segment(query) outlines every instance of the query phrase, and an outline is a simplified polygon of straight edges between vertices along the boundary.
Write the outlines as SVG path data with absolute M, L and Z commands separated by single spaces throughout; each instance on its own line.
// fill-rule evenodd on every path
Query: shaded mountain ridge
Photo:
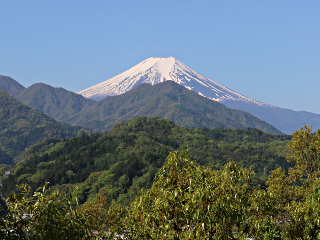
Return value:
M 20 91 L 17 98 L 29 106 L 40 110 L 51 117 L 59 121 L 87 128 L 98 131 L 106 131 L 111 129 L 114 124 L 122 120 L 127 120 L 139 116 L 159 116 L 173 121 L 181 126 L 193 128 L 205 127 L 208 128 L 215 128 L 219 127 L 228 128 L 257 128 L 267 132 L 276 133 L 281 133 L 280 131 L 249 114 L 236 110 L 232 110 L 215 101 L 203 97 L 187 89 L 172 81 L 162 82 L 159 86 L 155 85 L 145 84 L 139 85 L 131 91 L 121 95 L 109 97 L 97 102 L 61 88 L 57 88 L 41 83 L 34 84 L 31 86 Z M 11 79 L 13 87 L 17 85 L 15 80 Z
M 14 97 L 16 97 L 26 88 L 23 86 L 19 83 L 10 77 L 6 76 L 0 75 L 0 90 L 4 90 L 7 93 Z
M 192 90 L 201 95 L 218 102 L 222 103 L 228 107 L 245 111 L 250 113 L 274 126 L 281 131 L 287 134 L 291 134 L 295 131 L 300 129 L 304 125 L 313 125 L 315 129 L 320 129 L 320 114 L 289 110 L 263 103 L 240 94 L 206 77 L 192 69 L 177 59 L 170 57 L 150 57 L 124 72 L 118 75 L 100 83 L 78 92 L 87 98 L 99 100 L 107 96 L 112 96 L 122 94 L 143 83 L 148 83 L 152 85 L 160 83 L 168 80 L 172 80 L 188 89 Z
M 87 99 L 82 96 L 66 90 L 62 88 L 55 88 L 49 85 L 42 83 L 36 83 L 27 88 L 16 97 L 25 104 L 31 107 L 36 108 L 58 121 L 63 121 L 84 109 L 89 107 L 93 105 L 96 101 L 89 99 Z
M 230 109 L 217 102 L 201 96 L 172 81 L 166 81 L 156 85 L 144 84 L 140 84 L 132 90 L 121 95 L 115 96 L 110 96 L 96 103 L 89 108 L 81 111 L 66 121 L 66 122 L 85 127 L 99 131 L 105 131 L 110 130 L 115 123 L 124 120 L 140 116 L 158 116 L 172 121 L 181 126 L 191 128 L 198 128 L 202 127 L 211 128 L 230 128 L 232 129 L 239 128 L 243 129 L 248 128 L 257 128 L 267 132 L 279 134 L 282 133 L 272 126 L 250 114 L 239 110 Z
M 67 138 L 75 136 L 81 131 L 81 127 L 75 127 L 65 124 L 60 123 L 49 117 L 37 109 L 28 107 L 2 90 L 0 90 L 0 163 L 12 164 L 12 160 L 21 153 L 28 147 L 36 143 L 49 137 L 63 138 Z
M 64 122 L 68 118 L 72 116 L 80 111 L 85 108 L 89 107 L 97 101 L 87 99 L 80 95 L 67 90 L 63 88 L 56 88 L 46 84 L 42 83 L 36 83 L 27 88 L 24 87 L 16 81 L 10 77 L 0 76 L 0 88 L 12 96 L 16 98 L 31 108 L 35 108 L 39 110 L 58 121 Z

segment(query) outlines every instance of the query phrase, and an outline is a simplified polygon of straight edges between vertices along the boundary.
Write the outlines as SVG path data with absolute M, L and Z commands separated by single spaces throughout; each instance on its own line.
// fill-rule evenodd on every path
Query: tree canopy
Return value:
M 222 168 L 226 162 L 233 161 L 245 167 L 250 168 L 256 172 L 252 181 L 256 184 L 264 184 L 270 171 L 274 170 L 280 166 L 286 170 L 292 165 L 285 160 L 287 145 L 292 137 L 265 133 L 257 129 L 193 129 L 183 128 L 170 121 L 157 117 L 140 117 L 114 125 L 113 131 L 101 134 L 83 134 L 78 137 L 62 140 L 51 138 L 37 144 L 26 150 L 25 154 L 19 157 L 16 164 L 11 170 L 11 175 L 3 181 L 3 192 L 7 194 L 15 189 L 16 184 L 28 183 L 34 191 L 46 182 L 65 191 L 71 188 L 81 204 L 90 199 L 94 200 L 97 193 L 105 195 L 110 202 L 113 198 L 119 203 L 128 205 L 142 189 L 151 187 L 155 174 L 164 163 L 166 157 L 171 151 L 188 149 L 189 156 L 200 164 L 217 170 Z
M 108 201 L 104 195 L 96 195 L 96 200 L 90 200 L 79 208 L 76 204 L 72 204 L 72 197 L 46 187 L 39 189 L 30 197 L 30 189 L 26 184 L 22 193 L 10 195 L 8 199 L 9 212 L 0 226 L 0 233 L 5 239 L 14 236 L 21 236 L 21 239 L 44 239 L 39 236 L 48 236 L 48 239 L 66 239 L 73 234 L 73 239 L 85 239 L 96 238 L 93 232 L 110 239 L 120 235 L 130 239 L 244 239 L 248 238 L 261 239 L 320 239 L 320 177 L 319 164 L 320 131 L 313 133 L 311 128 L 306 126 L 294 133 L 293 138 L 289 145 L 290 152 L 287 158 L 296 164 L 287 172 L 280 167 L 272 171 L 264 188 L 252 183 L 256 172 L 232 161 L 227 162 L 222 169 L 214 169 L 208 166 L 201 165 L 191 158 L 186 150 L 178 151 L 172 151 L 168 156 L 164 164 L 157 172 L 151 187 L 142 191 L 129 206 L 120 205 L 113 201 Z M 122 177 L 118 184 L 123 185 L 128 184 L 128 178 Z M 28 213 L 31 217 L 27 219 L 22 219 L 23 213 Z

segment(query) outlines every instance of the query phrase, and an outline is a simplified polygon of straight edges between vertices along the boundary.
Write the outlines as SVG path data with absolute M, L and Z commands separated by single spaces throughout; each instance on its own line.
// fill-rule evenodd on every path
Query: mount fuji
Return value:
M 77 93 L 87 98 L 96 100 L 100 100 L 108 96 L 119 95 L 131 90 L 136 86 L 142 83 L 148 83 L 152 85 L 169 80 L 176 82 L 190 90 L 192 90 L 203 96 L 222 103 L 225 100 L 233 100 L 254 103 L 260 105 L 267 105 L 244 96 L 231 90 L 193 70 L 180 61 L 172 57 L 164 58 L 158 58 L 152 57 L 145 60 L 126 71 L 112 78 L 93 86 L 79 92 Z
M 222 103 L 228 107 L 246 111 L 267 122 L 287 134 L 291 134 L 305 124 L 309 125 L 313 125 L 315 129 L 320 129 L 320 114 L 316 114 L 312 113 L 295 111 L 281 108 L 257 101 L 242 95 L 204 76 L 190 68 L 180 61 L 172 57 L 162 58 L 151 57 L 145 60 L 126 71 L 116 76 L 98 84 L 83 90 L 77 93 L 88 99 L 100 100 L 108 96 L 120 95 L 131 90 L 135 87 L 142 83 L 147 83 L 153 85 L 169 80 L 173 81 L 209 99 Z

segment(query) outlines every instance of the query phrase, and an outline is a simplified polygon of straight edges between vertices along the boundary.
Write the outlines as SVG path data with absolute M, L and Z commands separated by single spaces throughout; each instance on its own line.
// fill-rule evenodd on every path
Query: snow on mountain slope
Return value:
M 129 91 L 136 86 L 142 83 L 148 83 L 153 85 L 165 81 L 170 80 L 174 81 L 187 88 L 196 92 L 201 95 L 216 101 L 221 102 L 225 100 L 234 100 L 243 102 L 254 103 L 259 105 L 270 106 L 266 104 L 259 102 L 244 96 L 233 91 L 204 76 L 193 70 L 178 60 L 172 57 L 164 58 L 158 58 L 152 57 L 147 59 L 128 70 L 112 78 L 93 86 L 79 92 L 77 92 L 87 98 L 98 100 L 100 100 L 108 96 L 118 95 Z
M 252 114 L 274 126 L 282 132 L 287 134 L 291 134 L 305 124 L 309 125 L 313 125 L 314 129 L 320 129 L 320 114 L 315 114 L 304 112 L 300 112 L 281 108 L 257 101 L 239 94 L 191 69 L 183 63 L 173 57 L 165 58 L 156 58 L 152 57 L 147 59 L 128 70 L 110 79 L 77 93 L 87 98 L 91 98 L 96 100 L 100 100 L 108 96 L 117 95 L 127 92 L 136 86 L 142 83 L 148 83 L 153 85 L 164 81 L 171 80 L 176 82 L 185 87 L 198 93 L 198 94 L 219 102 L 230 108 L 242 110 Z

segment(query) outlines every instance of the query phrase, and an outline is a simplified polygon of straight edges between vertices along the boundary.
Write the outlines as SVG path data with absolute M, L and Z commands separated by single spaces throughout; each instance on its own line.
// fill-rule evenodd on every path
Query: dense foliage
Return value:
M 189 129 L 180 127 L 172 122 L 158 117 L 141 117 L 117 124 L 110 133 L 88 135 L 83 133 L 80 137 L 72 138 L 68 140 L 48 139 L 29 148 L 12 169 L 11 174 L 4 182 L 3 191 L 7 194 L 13 190 L 16 184 L 29 183 L 34 190 L 47 182 L 66 191 L 73 186 L 78 186 L 72 191 L 82 204 L 89 199 L 94 199 L 97 193 L 106 196 L 109 201 L 115 199 L 118 203 L 129 204 L 139 192 L 141 188 L 149 188 L 158 169 L 162 166 L 167 155 L 174 150 L 188 149 L 190 157 L 197 160 L 199 164 L 209 166 L 214 169 L 222 169 L 225 162 L 234 161 L 255 171 L 256 175 L 253 180 L 256 184 L 265 182 L 270 171 L 280 166 L 287 170 L 290 164 L 285 161 L 286 150 L 290 137 L 265 133 L 256 129 L 238 130 L 222 129 Z
M 289 146 L 291 152 L 288 157 L 296 163 L 295 167 L 290 169 L 288 174 L 281 168 L 272 171 L 266 189 L 261 189 L 251 184 L 252 177 L 255 173 L 232 162 L 226 164 L 223 170 L 217 171 L 202 167 L 191 161 L 185 152 L 176 152 L 169 155 L 166 163 L 158 173 L 151 188 L 143 192 L 131 205 L 127 217 L 122 223 L 124 229 L 130 229 L 129 238 L 137 239 L 244 239 L 248 238 L 263 239 L 320 239 L 320 173 L 319 169 L 320 165 L 319 157 L 320 143 L 320 130 L 313 135 L 310 128 L 304 127 L 299 131 L 295 132 Z
M 5 215 L 6 211 L 7 213 L 7 208 L 6 203 L 4 199 L 2 199 L 1 195 L 0 198 L 0 217 L 4 215 Z
M 30 239 L 60 240 L 65 239 L 90 239 L 90 226 L 86 218 L 77 211 L 72 204 L 72 196 L 67 196 L 62 192 L 56 191 L 46 188 L 46 185 L 32 194 L 30 198 L 30 187 L 27 185 L 21 185 L 22 193 L 16 195 L 14 194 L 10 195 L 7 201 L 9 210 L 9 214 L 5 216 L 5 221 L 0 221 L 0 239 L 15 239 L 19 240 Z
M 287 157 L 296 164 L 287 174 L 280 168 L 272 171 L 267 183 L 267 189 L 262 189 L 251 183 L 255 172 L 231 161 L 225 164 L 221 170 L 215 170 L 202 166 L 191 160 L 186 151 L 176 151 L 170 153 L 165 163 L 158 172 L 150 189 L 144 190 L 127 208 L 109 201 L 97 194 L 96 203 L 90 201 L 77 209 L 71 205 L 71 197 L 62 196 L 60 192 L 46 191 L 46 187 L 35 193 L 33 199 L 28 197 L 27 191 L 9 196 L 8 201 L 10 212 L 0 224 L 0 233 L 3 239 L 9 239 L 13 232 L 22 239 L 68 239 L 69 235 L 74 239 L 94 239 L 103 235 L 108 239 L 113 239 L 121 234 L 126 239 L 244 239 L 252 238 L 257 239 L 311 239 L 320 239 L 320 173 L 319 169 L 320 131 L 313 134 L 310 128 L 305 127 L 295 133 L 289 145 L 290 153 Z M 21 219 L 22 213 L 32 213 L 30 219 Z
M 28 147 L 49 137 L 64 138 L 69 138 L 77 135 L 79 131 L 84 130 L 79 127 L 74 127 L 64 124 L 59 123 L 35 109 L 33 109 L 23 104 L 0 89 L 0 164 L 12 164 L 12 159 L 20 154 Z
M 273 219 L 278 213 L 273 211 L 272 204 L 265 191 L 253 186 L 251 182 L 254 172 L 231 162 L 225 165 L 223 170 L 217 171 L 199 165 L 191 161 L 186 152 L 176 152 L 169 155 L 166 163 L 159 172 L 151 188 L 143 192 L 141 196 L 132 203 L 125 225 L 126 228 L 131 230 L 131 238 L 144 239 L 237 239 L 240 237 L 251 236 L 255 231 L 255 237 L 269 239 L 273 232 L 277 231 L 277 227 Z M 259 223 L 264 228 L 259 231 Z

